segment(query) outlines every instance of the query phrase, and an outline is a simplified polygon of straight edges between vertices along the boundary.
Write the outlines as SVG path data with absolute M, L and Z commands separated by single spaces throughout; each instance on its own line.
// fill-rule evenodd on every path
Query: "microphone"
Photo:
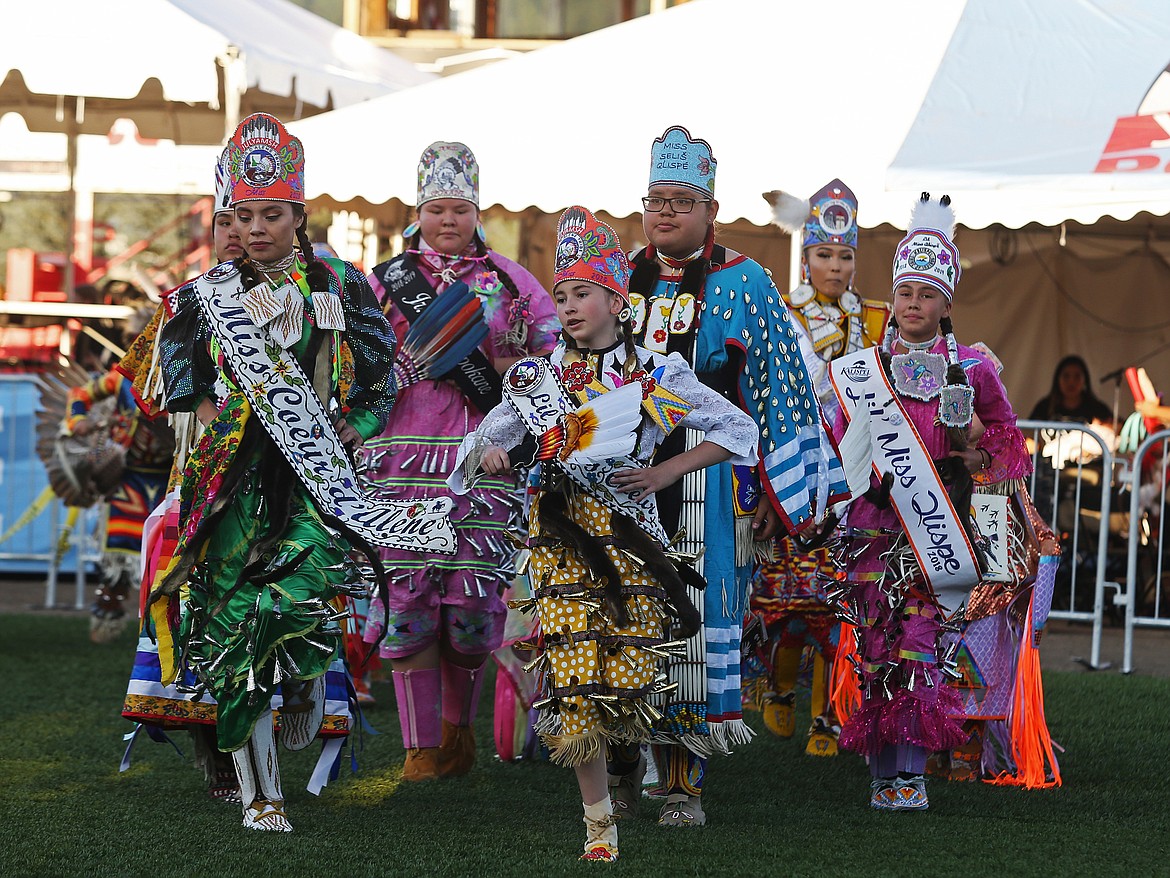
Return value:
M 1115 380 L 1119 382 L 1125 372 L 1127 367 L 1122 367 L 1100 377 L 1100 382 L 1106 382 Z

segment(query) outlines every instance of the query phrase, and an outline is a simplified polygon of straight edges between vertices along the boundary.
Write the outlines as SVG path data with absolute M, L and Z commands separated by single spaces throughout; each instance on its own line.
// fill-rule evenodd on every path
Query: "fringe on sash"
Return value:
M 171 472 L 181 474 L 185 467 L 191 451 L 197 442 L 203 430 L 195 412 L 177 412 L 169 414 L 169 420 L 175 435 L 175 461 Z
M 740 567 L 750 564 L 755 558 L 760 544 L 755 540 L 752 526 L 754 515 L 735 516 L 734 523 L 734 542 L 735 566 Z M 765 544 L 766 548 L 770 550 L 771 546 L 770 542 Z

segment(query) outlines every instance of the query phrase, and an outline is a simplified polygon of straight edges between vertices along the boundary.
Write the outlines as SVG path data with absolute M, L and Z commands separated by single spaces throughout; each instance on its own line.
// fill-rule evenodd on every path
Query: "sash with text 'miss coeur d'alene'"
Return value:
M 323 515 L 337 519 L 372 544 L 408 550 L 456 554 L 456 536 L 448 515 L 453 502 L 447 497 L 418 500 L 377 500 L 366 496 L 333 423 L 296 358 L 276 343 L 265 329 L 256 326 L 241 303 L 244 290 L 241 277 L 229 262 L 208 272 L 196 282 L 197 299 L 233 371 L 240 390 L 244 392 L 269 436 L 281 451 Z

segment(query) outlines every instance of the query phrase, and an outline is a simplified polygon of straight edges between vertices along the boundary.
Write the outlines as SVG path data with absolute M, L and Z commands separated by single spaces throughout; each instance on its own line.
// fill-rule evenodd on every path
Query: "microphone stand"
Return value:
M 1128 366 L 1123 366 L 1102 376 L 1098 379 L 1102 382 L 1115 381 L 1113 411 L 1114 424 L 1118 423 L 1119 400 L 1120 390 L 1120 382 Z M 1167 342 L 1133 361 L 1140 364 L 1151 359 L 1161 353 L 1170 349 L 1170 342 Z

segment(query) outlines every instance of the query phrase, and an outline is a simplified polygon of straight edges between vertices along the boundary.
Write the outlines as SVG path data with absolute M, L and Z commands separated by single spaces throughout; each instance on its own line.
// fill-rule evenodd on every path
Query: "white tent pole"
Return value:
M 67 300 L 73 301 L 76 282 L 74 264 L 77 214 L 75 184 L 77 164 L 77 151 L 80 117 L 84 111 L 84 98 L 70 98 L 68 102 L 72 104 L 65 117 L 67 144 L 67 154 L 66 161 L 68 177 L 68 194 L 66 245 L 64 249 L 66 257 L 63 280 L 64 290 Z
M 222 56 L 218 59 L 222 70 L 224 89 L 224 120 L 225 126 L 224 139 L 225 143 L 232 137 L 241 118 L 241 97 L 247 86 L 244 60 L 240 57 L 239 48 L 230 45 Z
M 789 274 L 789 283 L 787 290 L 795 290 L 800 283 L 801 279 L 800 273 L 802 253 L 801 242 L 801 235 L 798 233 L 789 233 L 790 247 Z
M 83 181 L 80 187 L 75 185 L 72 197 L 73 218 L 72 254 L 75 262 L 83 274 L 80 278 L 75 277 L 74 282 L 88 283 L 88 276 L 93 267 L 94 244 L 93 235 L 94 205 L 94 196 L 92 182 Z

